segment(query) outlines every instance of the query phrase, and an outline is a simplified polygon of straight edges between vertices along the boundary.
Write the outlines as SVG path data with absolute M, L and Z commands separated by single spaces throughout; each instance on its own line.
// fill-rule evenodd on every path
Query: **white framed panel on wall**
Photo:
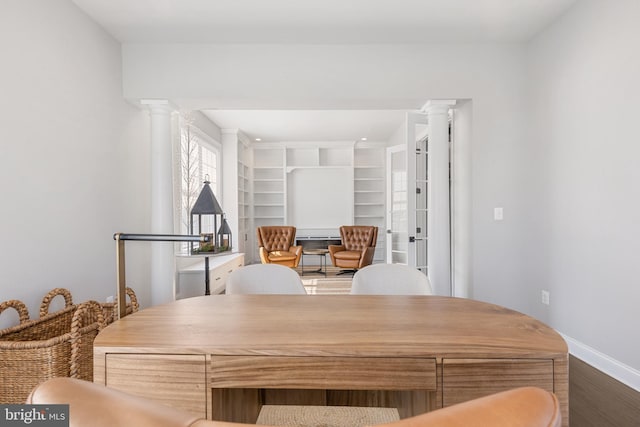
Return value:
M 352 183 L 353 172 L 350 167 L 324 167 L 322 168 L 294 168 L 287 175 L 287 182 L 288 208 L 287 216 L 289 223 L 299 229 L 337 229 L 342 225 L 352 224 L 353 218 L 353 208 L 354 204 Z

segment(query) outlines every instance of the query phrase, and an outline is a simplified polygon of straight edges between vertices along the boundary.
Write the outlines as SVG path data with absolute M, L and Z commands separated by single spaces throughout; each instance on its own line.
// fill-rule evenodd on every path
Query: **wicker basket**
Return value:
M 118 308 L 116 303 L 102 303 L 105 325 L 111 324 L 115 319 L 119 318 Z M 136 295 L 132 288 L 126 287 L 126 295 L 129 297 L 130 303 L 127 304 L 127 315 L 138 311 L 139 305 Z
M 20 324 L 0 331 L 0 403 L 24 403 L 31 390 L 42 381 L 55 377 L 73 377 L 91 381 L 93 377 L 93 339 L 104 326 L 102 307 L 96 301 L 89 301 L 76 306 L 72 303 L 70 294 L 66 289 L 56 288 L 46 295 L 40 308 L 41 318 L 30 320 L 26 306 L 18 300 L 7 301 L 0 304 L 0 313 L 10 307 L 18 311 L 20 318 Z M 65 297 L 65 309 L 48 314 L 48 308 L 51 301 L 57 294 Z

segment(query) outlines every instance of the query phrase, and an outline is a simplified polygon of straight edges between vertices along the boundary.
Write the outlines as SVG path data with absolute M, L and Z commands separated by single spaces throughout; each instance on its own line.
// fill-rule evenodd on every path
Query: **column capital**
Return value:
M 425 103 L 421 109 L 422 112 L 429 114 L 446 114 L 450 108 L 456 104 L 456 100 L 430 100 Z
M 148 109 L 151 114 L 169 114 L 177 110 L 177 109 L 169 100 L 161 99 L 140 99 L 140 104 Z

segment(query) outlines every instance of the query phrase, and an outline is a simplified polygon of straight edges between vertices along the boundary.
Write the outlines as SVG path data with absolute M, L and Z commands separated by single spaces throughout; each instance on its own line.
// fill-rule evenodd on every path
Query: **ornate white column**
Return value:
M 148 107 L 151 120 L 151 193 L 151 234 L 174 234 L 173 210 L 174 212 L 173 196 L 171 122 L 171 115 L 174 110 L 167 100 L 142 100 L 142 104 Z M 170 242 L 152 242 L 151 247 L 151 304 L 156 305 L 166 303 L 174 300 L 175 296 L 174 280 L 175 276 L 175 267 L 174 244 Z
M 428 127 L 428 195 L 427 204 L 428 214 L 427 224 L 428 246 L 427 256 L 428 274 L 436 295 L 451 295 L 451 268 L 450 199 L 449 166 L 450 159 L 449 150 L 449 134 L 448 111 L 455 101 L 445 100 L 441 101 L 430 101 L 423 107 L 427 115 Z
M 238 147 L 240 142 L 238 129 L 221 129 L 222 161 L 223 166 L 222 171 L 222 206 L 231 229 L 233 238 L 236 248 L 239 248 L 242 237 L 239 232 L 239 215 L 238 208 L 239 204 L 238 195 L 238 178 L 239 174 L 238 165 Z

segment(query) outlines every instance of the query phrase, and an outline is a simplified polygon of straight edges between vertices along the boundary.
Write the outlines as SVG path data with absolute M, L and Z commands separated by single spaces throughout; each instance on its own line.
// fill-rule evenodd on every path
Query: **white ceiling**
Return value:
M 577 0 L 72 0 L 120 42 L 271 43 L 418 43 L 441 42 L 525 42 L 551 22 Z
M 462 43 L 524 43 L 549 25 L 578 0 L 71 0 L 115 38 L 124 43 L 287 43 L 340 44 L 457 42 Z M 265 141 L 314 141 L 359 140 L 362 136 L 374 140 L 386 140 L 401 124 L 404 111 L 394 110 L 359 111 L 284 111 L 209 110 L 204 113 L 221 127 L 240 129 L 251 138 L 260 137 Z
M 403 122 L 405 111 L 400 110 L 248 110 L 206 110 L 202 112 L 222 128 L 241 129 L 244 134 L 253 140 L 259 137 L 263 142 L 276 141 L 300 142 L 355 141 L 365 138 L 370 141 L 387 141 L 392 134 Z

